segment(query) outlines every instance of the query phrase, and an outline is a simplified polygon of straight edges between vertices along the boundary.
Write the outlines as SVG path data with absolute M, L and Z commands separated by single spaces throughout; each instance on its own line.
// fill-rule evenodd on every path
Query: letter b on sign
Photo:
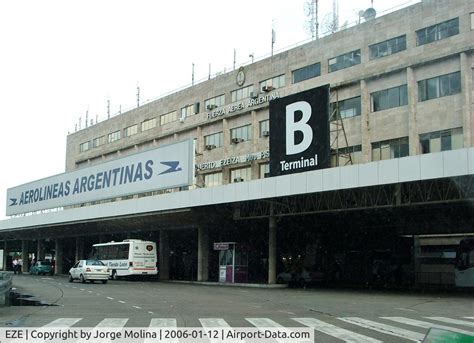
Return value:
M 286 106 L 286 155 L 292 155 L 300 153 L 306 150 L 310 146 L 313 139 L 313 131 L 310 125 L 307 124 L 311 117 L 312 112 L 311 105 L 305 101 L 299 101 Z M 298 143 L 295 142 L 295 132 L 301 132 L 303 139 Z M 302 113 L 301 120 L 295 121 L 298 112 Z
M 270 101 L 269 112 L 270 139 L 269 143 L 270 157 L 270 176 L 276 176 L 330 167 L 329 104 L 329 84 L 280 98 Z M 318 163 L 305 163 L 311 160 Z

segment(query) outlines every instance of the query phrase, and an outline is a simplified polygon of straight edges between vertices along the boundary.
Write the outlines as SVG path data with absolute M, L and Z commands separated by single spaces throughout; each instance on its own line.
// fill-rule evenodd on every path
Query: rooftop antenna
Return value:
M 85 121 L 85 126 L 87 129 L 88 125 L 88 109 L 86 110 Z
M 306 23 L 305 28 L 307 32 L 311 34 L 312 39 L 318 39 L 319 37 L 319 32 L 318 9 L 318 0 L 308 0 L 304 5 L 304 12 L 306 16 L 310 18 Z
M 253 64 L 254 62 L 254 53 L 250 53 L 249 56 L 249 58 L 250 56 Z
M 136 93 L 137 99 L 137 109 L 140 105 L 140 87 L 138 86 L 138 82 L 137 85 L 137 95 Z
M 209 63 L 208 79 L 209 81 L 211 77 L 211 63 Z
M 233 66 L 233 70 L 235 70 L 236 62 L 236 50 L 234 47 L 234 53 Z
M 339 24 L 339 1 L 337 0 L 333 0 L 333 32 L 335 32 L 338 30 Z
M 194 63 L 192 63 L 192 85 L 194 85 Z
M 272 27 L 271 44 L 271 56 L 273 56 L 274 44 L 276 40 L 276 33 L 274 29 L 274 20 L 272 20 Z
M 110 99 L 107 99 L 107 116 L 109 120 L 110 118 Z M 97 120 L 96 121 L 97 123 Z

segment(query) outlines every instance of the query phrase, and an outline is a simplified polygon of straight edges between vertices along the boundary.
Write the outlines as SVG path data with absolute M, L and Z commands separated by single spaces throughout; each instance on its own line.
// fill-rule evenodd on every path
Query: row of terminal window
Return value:
M 459 73 L 437 77 L 419 82 L 419 101 L 423 101 L 460 92 L 461 86 Z M 417 45 L 422 45 L 459 34 L 459 17 L 416 31 Z M 395 88 L 372 93 L 372 111 L 378 111 L 407 104 L 406 84 Z M 374 59 L 389 55 L 406 50 L 406 34 L 369 46 L 369 53 L 370 59 Z M 360 49 L 328 59 L 329 73 L 362 63 Z M 98 147 L 106 143 L 111 143 L 121 139 L 122 131 L 118 130 L 108 134 L 80 144 L 80 153 L 93 148 Z M 293 71 L 293 83 L 299 82 L 319 76 L 321 72 L 320 62 Z M 266 92 L 285 86 L 285 73 L 260 82 L 259 89 Z M 230 92 L 232 103 L 256 95 L 253 84 Z M 347 105 L 356 105 L 346 110 L 342 109 L 340 114 L 342 118 L 360 114 L 360 98 L 357 106 L 357 99 L 348 99 Z M 204 104 L 207 111 L 225 105 L 225 93 L 206 100 Z M 184 106 L 181 110 L 181 119 L 200 112 L 199 102 Z M 161 126 L 178 120 L 178 111 L 172 111 L 159 116 Z M 141 133 L 154 128 L 158 125 L 158 118 L 151 118 L 141 123 Z M 138 123 L 123 129 L 123 137 L 128 137 L 137 134 L 139 130 Z M 345 106 L 341 101 L 338 106 Z
M 416 36 L 417 46 L 423 45 L 459 34 L 459 18 L 455 18 L 450 20 L 427 27 L 416 31 Z M 375 44 L 369 46 L 369 59 L 371 60 L 398 53 L 407 49 L 406 42 L 406 35 L 403 35 Z M 361 62 L 361 50 L 359 49 L 328 59 L 328 68 L 329 72 L 333 72 L 360 64 Z M 293 71 L 293 83 L 304 81 L 321 75 L 321 64 L 318 62 Z M 471 18 L 473 17 L 471 13 Z
M 422 154 L 446 151 L 463 148 L 463 135 L 462 128 L 451 129 L 422 134 L 419 137 L 420 146 Z M 405 157 L 409 155 L 409 142 L 408 137 L 401 137 L 399 138 L 372 143 L 372 161 L 377 161 Z M 342 166 L 350 164 L 357 164 L 362 162 L 362 149 L 361 145 L 352 146 L 331 151 L 331 167 Z M 230 183 L 252 180 L 251 169 L 250 165 L 243 167 L 230 170 Z M 211 173 L 204 174 L 204 186 L 209 187 L 223 185 L 223 172 L 219 171 Z M 266 178 L 269 174 L 269 163 L 261 163 L 259 166 L 259 178 Z

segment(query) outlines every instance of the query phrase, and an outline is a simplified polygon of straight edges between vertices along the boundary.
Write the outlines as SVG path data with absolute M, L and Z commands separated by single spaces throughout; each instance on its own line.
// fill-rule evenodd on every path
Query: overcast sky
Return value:
M 64 172 L 67 132 L 73 132 L 81 116 L 83 127 L 87 110 L 90 119 L 102 121 L 107 117 L 107 99 L 110 99 L 112 114 L 136 105 L 137 84 L 140 88 L 141 103 L 191 83 L 192 63 L 195 63 L 195 80 L 207 78 L 211 63 L 211 74 L 232 69 L 235 48 L 237 65 L 251 61 L 250 53 L 257 59 L 270 54 L 272 25 L 276 33 L 275 51 L 312 38 L 305 28 L 304 0 L 242 0 L 238 1 L 212 0 L 189 1 L 123 0 L 42 1 L 32 0 L 0 1 L 0 118 L 1 122 L 0 145 L 1 160 L 0 171 L 0 220 L 5 218 L 5 205 L 7 188 Z M 340 23 L 357 21 L 359 10 L 370 8 L 371 0 L 339 0 Z M 322 32 L 331 18 L 332 0 L 319 0 L 319 18 Z M 374 0 L 374 7 L 380 13 L 398 5 L 417 2 L 417 0 Z

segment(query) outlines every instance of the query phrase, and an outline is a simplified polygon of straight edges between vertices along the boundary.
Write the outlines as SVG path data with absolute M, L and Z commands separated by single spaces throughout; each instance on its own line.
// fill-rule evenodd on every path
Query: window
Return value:
M 259 165 L 259 174 L 261 179 L 264 178 L 269 177 L 270 170 L 269 163 L 264 163 Z
M 223 94 L 207 100 L 205 100 L 205 107 L 207 110 L 211 110 L 219 107 L 225 105 L 225 95 Z
M 231 136 L 231 143 L 237 143 L 242 141 L 246 141 L 251 139 L 251 124 L 239 127 L 230 130 Z
M 455 35 L 459 34 L 459 17 L 451 20 L 447 21 L 416 31 L 417 39 L 417 44 L 418 46 L 422 45 L 446 38 Z
M 470 13 L 470 20 L 471 26 L 470 24 L 471 30 L 474 30 L 474 13 Z
M 205 136 L 204 138 L 206 150 L 210 150 L 214 148 L 221 147 L 223 146 L 223 132 L 219 132 L 217 133 Z
M 305 80 L 320 76 L 321 74 L 320 62 L 313 64 L 293 71 L 293 83 L 297 83 Z
M 175 121 L 177 120 L 177 111 L 173 111 L 166 114 L 161 115 L 160 118 L 160 125 L 162 126 Z
M 247 167 L 231 170 L 231 183 L 238 182 L 247 181 L 251 179 L 251 166 Z
M 182 108 L 181 109 L 181 118 L 183 118 L 199 113 L 199 103 L 195 103 L 195 104 L 188 105 Z
M 94 148 L 98 147 L 105 144 L 106 140 L 105 142 L 105 136 L 100 136 L 102 137 L 98 137 L 94 139 L 93 138 L 92 144 Z
M 131 126 L 130 126 L 124 129 L 124 137 L 129 137 L 138 133 L 138 124 L 136 124 Z
M 340 148 L 336 150 L 331 150 L 331 166 L 333 167 L 349 165 L 351 160 L 352 164 L 357 164 L 362 162 L 362 152 L 361 145 L 355 145 L 357 146 L 352 146 L 344 148 Z
M 405 35 L 398 37 L 379 43 L 369 46 L 370 56 L 370 60 L 375 59 L 389 55 L 397 53 L 401 51 L 406 50 L 406 36 Z
M 114 142 L 115 141 L 120 140 L 121 136 L 121 131 L 120 130 L 113 132 L 109 134 L 108 135 L 108 143 Z
M 399 138 L 385 141 L 372 143 L 372 161 L 385 160 L 394 158 L 398 158 L 408 156 L 409 152 L 408 137 Z
M 463 147 L 463 133 L 462 128 L 455 128 L 453 129 L 445 130 L 428 133 L 420 135 L 420 140 L 421 152 L 422 154 L 438 152 L 459 149 Z
M 456 94 L 461 92 L 461 81 L 460 72 L 456 72 L 454 73 L 448 74 L 429 79 L 418 81 L 418 85 L 419 101 L 424 101 L 437 98 L 451 95 Z
M 243 99 L 245 99 L 251 96 L 251 92 L 252 94 L 254 90 L 253 87 L 253 85 L 249 85 L 249 86 L 235 90 L 231 92 L 231 101 L 234 102 L 239 101 Z
M 407 105 L 407 85 L 402 85 L 397 87 L 375 92 L 371 94 L 372 102 L 372 112 L 380 111 L 391 108 L 403 106 Z
M 207 187 L 211 187 L 218 186 L 223 184 L 223 181 L 222 172 L 216 172 L 218 173 L 205 174 L 204 177 L 204 186 Z
M 329 72 L 333 72 L 342 69 L 350 67 L 361 63 L 361 54 L 360 49 L 353 51 L 333 58 L 328 60 L 329 68 Z
M 141 126 L 141 130 L 142 132 L 155 128 L 157 125 L 157 119 L 155 118 L 151 118 L 153 119 L 149 119 L 142 122 Z
M 259 122 L 259 127 L 260 137 L 268 137 L 269 135 L 269 121 L 268 119 Z
M 88 142 L 81 143 L 79 147 L 80 148 L 80 152 L 84 152 L 90 149 L 90 141 L 86 141 Z
M 260 88 L 261 90 L 266 92 L 270 91 L 274 89 L 280 88 L 285 86 L 285 75 L 283 74 L 278 76 L 277 76 L 260 82 Z
M 337 120 L 336 114 L 338 114 L 342 120 L 343 119 L 361 115 L 361 96 L 356 97 L 340 101 L 337 103 L 331 103 L 330 107 L 331 107 L 330 111 L 331 115 L 331 120 Z

